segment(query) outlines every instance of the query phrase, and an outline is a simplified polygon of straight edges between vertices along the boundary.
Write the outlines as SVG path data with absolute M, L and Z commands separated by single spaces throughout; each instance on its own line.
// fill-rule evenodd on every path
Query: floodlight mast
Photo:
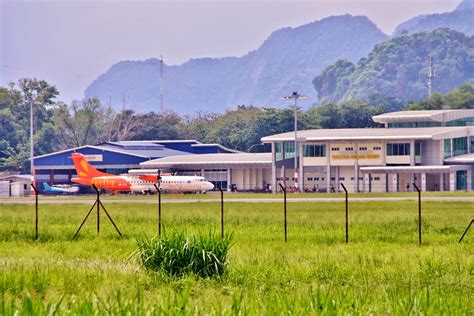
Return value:
M 295 187 L 298 191 L 298 167 L 297 158 L 298 154 L 297 139 L 297 100 L 300 99 L 307 99 L 307 96 L 304 96 L 297 93 L 299 92 L 293 92 L 290 96 L 286 96 L 282 97 L 283 100 L 287 100 L 294 99 L 294 136 L 295 134 L 294 141 L 294 169 Z

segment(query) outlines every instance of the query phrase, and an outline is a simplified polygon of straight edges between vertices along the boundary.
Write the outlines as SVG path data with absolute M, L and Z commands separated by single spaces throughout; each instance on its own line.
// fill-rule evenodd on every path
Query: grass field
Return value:
M 227 273 L 223 277 L 203 279 L 193 276 L 177 279 L 162 274 L 146 272 L 132 255 L 137 249 L 136 237 L 155 234 L 157 230 L 156 207 L 151 204 L 105 204 L 124 236 L 120 239 L 102 213 L 100 239 L 96 235 L 96 214 L 92 214 L 76 241 L 71 238 L 89 209 L 88 205 L 73 204 L 43 205 L 40 209 L 40 239 L 34 242 L 34 211 L 31 205 L 0 205 L 0 314 L 95 314 L 389 314 L 474 314 L 474 227 L 461 244 L 457 242 L 474 215 L 474 204 L 467 202 L 424 202 L 423 207 L 423 246 L 418 246 L 416 202 L 402 201 L 398 202 L 355 202 L 350 204 L 350 243 L 344 244 L 344 203 L 289 203 L 288 208 L 288 242 L 284 244 L 282 205 L 277 203 L 226 203 L 226 232 L 234 234 Z M 163 219 L 166 231 L 185 231 L 189 234 L 219 230 L 219 203 L 164 204 Z

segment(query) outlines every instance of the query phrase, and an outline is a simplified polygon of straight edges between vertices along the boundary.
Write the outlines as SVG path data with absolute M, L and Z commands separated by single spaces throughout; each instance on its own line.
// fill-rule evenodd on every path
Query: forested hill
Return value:
M 387 35 L 382 32 L 367 17 L 345 15 L 332 17 L 294 28 L 284 28 L 274 32 L 259 48 L 242 57 L 192 59 L 180 66 L 164 66 L 165 82 L 165 107 L 181 113 L 192 113 L 199 111 L 223 112 L 227 108 L 235 107 L 239 104 L 251 104 L 263 106 L 273 106 L 281 103 L 280 96 L 296 91 L 309 96 L 312 100 L 316 100 L 316 93 L 311 84 L 312 79 L 325 67 L 340 58 L 355 61 L 364 56 L 377 44 L 387 39 Z M 122 61 L 112 66 L 109 70 L 94 81 L 84 92 L 87 97 L 97 96 L 105 105 L 111 103 L 116 109 L 121 108 L 124 98 L 128 105 L 134 106 L 140 112 L 159 110 L 160 98 L 159 62 L 156 58 L 143 61 Z
M 431 32 L 423 32 L 408 36 L 401 36 L 379 44 L 365 57 L 356 64 L 346 60 L 340 60 L 326 68 L 313 81 L 314 86 L 318 93 L 319 102 L 323 104 L 330 102 L 336 103 L 347 100 L 358 99 L 367 99 L 372 95 L 381 94 L 394 97 L 404 101 L 425 99 L 428 95 L 427 80 L 429 65 L 428 61 L 430 54 L 433 58 L 436 77 L 433 82 L 433 92 L 445 93 L 465 82 L 474 83 L 474 37 L 455 31 L 447 29 L 439 29 Z
M 431 31 L 440 28 L 448 28 L 469 34 L 474 36 L 474 0 L 464 0 L 454 11 L 440 14 L 431 14 L 418 16 L 407 21 L 399 25 L 393 33 L 394 36 L 398 36 L 402 34 L 411 34 L 423 31 Z

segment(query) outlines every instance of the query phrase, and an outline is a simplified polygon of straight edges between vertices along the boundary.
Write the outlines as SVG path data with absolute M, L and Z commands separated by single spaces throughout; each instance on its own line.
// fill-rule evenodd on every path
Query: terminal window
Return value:
M 392 144 L 387 144 L 387 156 L 409 156 L 410 154 L 410 144 L 408 143 L 394 143 Z
M 463 154 L 467 154 L 467 137 L 461 137 L 459 138 L 453 138 L 452 140 L 453 152 L 453 156 L 461 155 Z
M 451 140 L 449 139 L 444 139 L 444 158 L 450 157 L 451 155 Z
M 276 161 L 280 161 L 283 160 L 283 144 L 281 143 L 275 143 L 275 157 Z
M 322 144 L 324 145 L 304 145 L 303 148 L 304 157 L 325 157 L 326 155 L 326 145 Z
M 285 142 L 283 143 L 284 151 L 284 159 L 293 158 L 295 155 L 295 146 L 294 142 Z

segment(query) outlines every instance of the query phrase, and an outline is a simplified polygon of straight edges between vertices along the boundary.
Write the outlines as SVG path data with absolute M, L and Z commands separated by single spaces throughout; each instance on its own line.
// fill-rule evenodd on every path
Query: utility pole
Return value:
M 297 92 L 293 92 L 292 95 L 288 96 L 282 97 L 283 100 L 287 100 L 294 99 L 294 136 L 295 134 L 294 141 L 294 170 L 295 186 L 297 190 L 298 188 L 298 165 L 297 161 L 298 157 L 297 136 L 297 100 L 300 99 L 307 99 L 307 97 L 299 94 Z
M 435 73 L 433 67 L 433 60 L 432 56 L 429 56 L 429 65 L 428 82 L 428 97 L 431 98 L 432 92 L 432 84 L 433 80 L 435 77 Z
M 161 54 L 160 65 L 160 94 L 161 108 L 161 112 L 164 112 L 164 86 L 163 69 L 163 57 Z

